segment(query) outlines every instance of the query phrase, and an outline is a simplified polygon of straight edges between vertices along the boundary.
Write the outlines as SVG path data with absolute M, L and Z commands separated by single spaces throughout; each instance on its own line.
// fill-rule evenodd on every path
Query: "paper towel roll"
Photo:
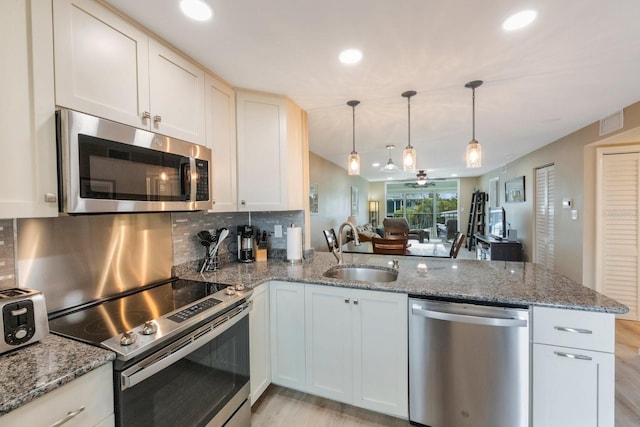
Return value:
M 293 226 L 288 228 L 287 229 L 287 260 L 293 262 L 298 262 L 302 260 L 302 228 Z

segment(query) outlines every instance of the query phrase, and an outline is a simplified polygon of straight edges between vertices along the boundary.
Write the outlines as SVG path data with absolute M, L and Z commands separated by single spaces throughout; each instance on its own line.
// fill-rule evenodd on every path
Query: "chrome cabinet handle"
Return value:
M 350 298 L 346 297 L 344 298 L 344 302 L 348 304 L 350 302 Z
M 150 112 L 146 111 L 145 110 L 142 114 L 142 118 L 145 119 L 150 119 L 151 117 L 151 116 Z
M 241 205 L 244 206 L 246 205 L 246 201 L 245 200 L 241 200 Z
M 567 353 L 563 352 L 554 351 L 554 352 L 557 356 L 574 359 L 590 361 L 593 358 L 588 356 L 583 355 Z
M 73 411 L 69 411 L 65 417 L 51 425 L 50 427 L 57 427 L 61 426 L 71 420 L 77 416 L 85 410 L 85 406 L 83 406 Z
M 160 123 L 162 119 L 160 115 L 155 115 L 153 120 L 154 120 L 155 123 Z
M 554 326 L 554 329 L 558 330 L 558 331 L 575 333 L 586 334 L 592 334 L 592 331 L 587 329 L 574 328 L 558 326 Z
M 354 299 L 354 302 L 353 300 L 354 305 L 358 305 L 359 303 L 358 299 Z

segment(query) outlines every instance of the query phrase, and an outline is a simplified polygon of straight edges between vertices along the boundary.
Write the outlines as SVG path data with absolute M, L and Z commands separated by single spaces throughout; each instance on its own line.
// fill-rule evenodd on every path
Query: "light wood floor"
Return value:
M 252 427 L 287 427 L 297 425 L 308 427 L 349 427 L 378 426 L 383 427 L 410 426 L 407 421 L 387 416 L 285 388 L 271 385 L 252 408 Z M 637 352 L 640 347 L 640 322 L 616 320 L 616 388 L 615 427 L 640 427 L 640 357 Z
M 616 367 L 615 365 L 616 384 L 615 427 L 636 427 L 640 426 L 640 356 L 637 351 L 640 347 L 640 322 L 616 320 Z

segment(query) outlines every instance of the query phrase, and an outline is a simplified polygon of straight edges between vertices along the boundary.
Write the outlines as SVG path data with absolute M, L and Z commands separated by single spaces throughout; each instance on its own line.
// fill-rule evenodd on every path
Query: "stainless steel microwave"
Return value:
M 209 148 L 71 110 L 61 109 L 56 112 L 58 155 L 59 199 L 60 211 L 69 214 L 131 212 L 184 211 L 203 210 L 211 208 L 211 152 Z

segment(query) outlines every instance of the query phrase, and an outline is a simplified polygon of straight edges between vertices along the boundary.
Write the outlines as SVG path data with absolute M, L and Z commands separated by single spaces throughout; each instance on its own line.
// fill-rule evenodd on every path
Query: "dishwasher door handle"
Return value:
M 451 313 L 431 310 L 426 310 L 417 305 L 412 305 L 412 314 L 439 320 L 459 322 L 490 326 L 505 327 L 527 327 L 527 320 L 514 318 L 501 318 L 491 317 L 475 316 Z

